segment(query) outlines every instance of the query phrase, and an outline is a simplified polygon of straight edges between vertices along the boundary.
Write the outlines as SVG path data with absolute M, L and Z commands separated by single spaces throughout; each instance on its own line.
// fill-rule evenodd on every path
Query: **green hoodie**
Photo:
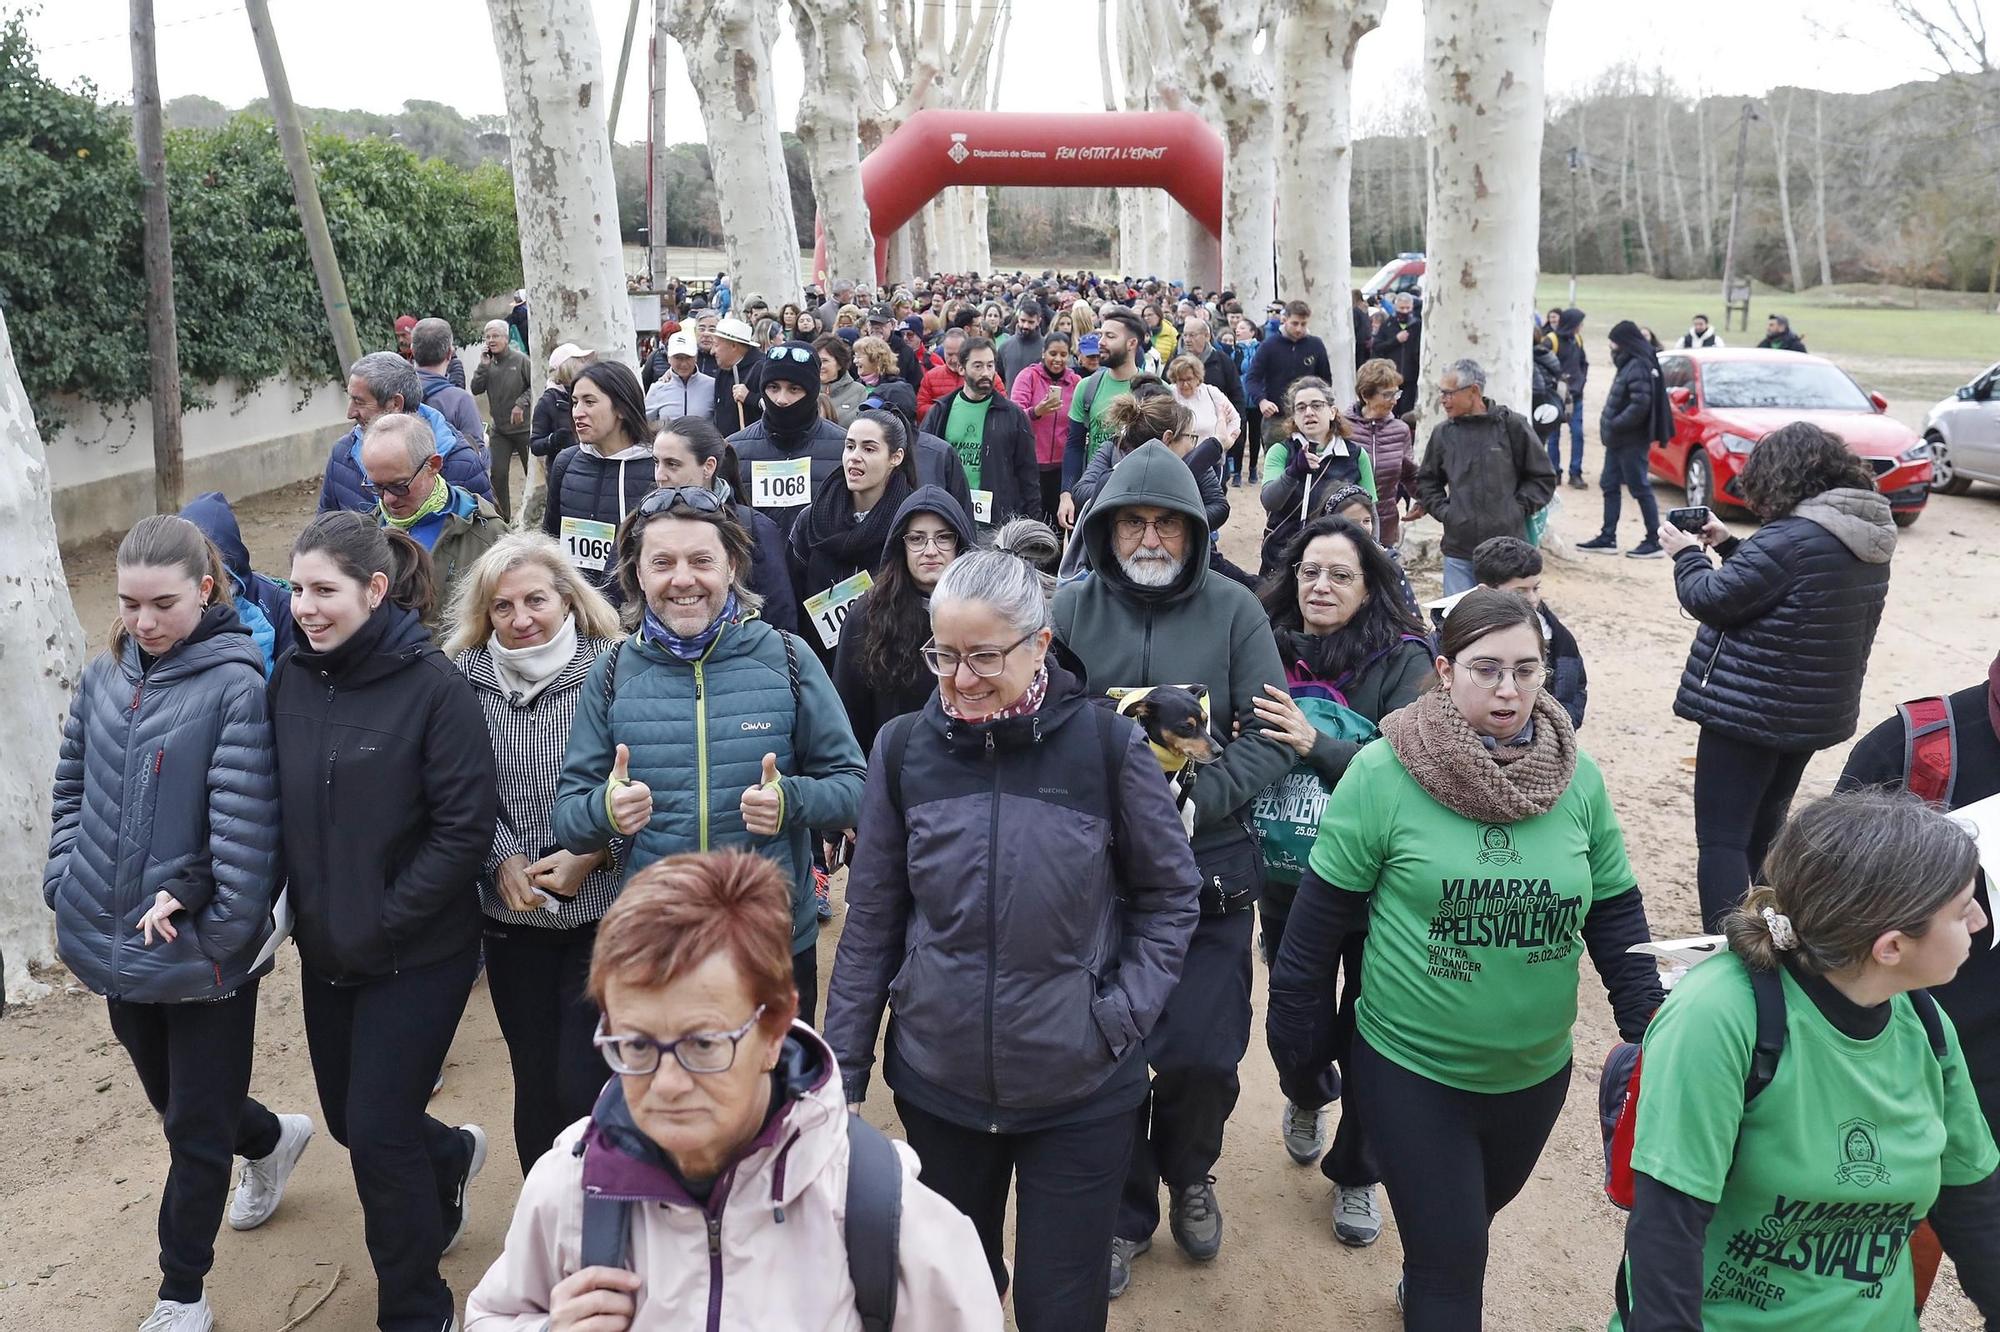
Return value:
M 1227 743 L 1220 761 L 1203 769 L 1195 786 L 1196 846 L 1209 848 L 1242 833 L 1231 817 L 1289 770 L 1295 758 L 1289 749 L 1263 737 L 1252 706 L 1267 684 L 1285 689 L 1284 672 L 1269 623 L 1253 593 L 1229 579 L 1209 576 L 1210 535 L 1196 480 L 1184 462 L 1156 440 L 1132 452 L 1111 471 L 1080 527 L 1096 573 L 1061 587 L 1054 602 L 1055 635 L 1084 663 L 1092 690 L 1165 684 L 1205 684 L 1211 701 L 1213 733 L 1226 739 L 1240 720 L 1244 734 Z M 1136 587 L 1123 573 L 1113 552 L 1115 519 L 1121 507 L 1147 504 L 1183 513 L 1189 524 L 1185 566 L 1174 583 L 1158 589 Z

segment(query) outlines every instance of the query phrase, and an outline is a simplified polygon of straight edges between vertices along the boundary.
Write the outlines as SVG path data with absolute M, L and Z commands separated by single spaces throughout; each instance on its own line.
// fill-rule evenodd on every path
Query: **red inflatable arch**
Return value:
M 891 134 L 862 164 L 863 191 L 876 244 L 876 281 L 885 282 L 889 239 L 941 190 L 957 185 L 1157 188 L 1165 190 L 1212 235 L 1221 236 L 1224 153 L 1223 139 L 1194 113 L 1185 111 L 1057 114 L 928 109 L 914 115 Z M 824 237 L 816 239 L 814 273 L 825 273 Z M 1219 274 L 1199 275 L 1212 284 Z

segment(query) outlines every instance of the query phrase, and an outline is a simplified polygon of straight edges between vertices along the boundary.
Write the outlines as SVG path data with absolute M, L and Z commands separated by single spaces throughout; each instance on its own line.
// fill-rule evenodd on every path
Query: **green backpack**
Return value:
M 1306 867 L 1331 790 L 1310 763 L 1300 759 L 1285 776 L 1257 796 L 1251 809 L 1268 877 L 1275 882 L 1298 884 Z M 1336 739 L 1366 742 L 1379 736 L 1378 725 L 1340 701 L 1319 695 L 1324 686 L 1293 686 L 1295 703 L 1316 729 Z M 1298 696 L 1299 688 L 1313 689 L 1313 694 Z

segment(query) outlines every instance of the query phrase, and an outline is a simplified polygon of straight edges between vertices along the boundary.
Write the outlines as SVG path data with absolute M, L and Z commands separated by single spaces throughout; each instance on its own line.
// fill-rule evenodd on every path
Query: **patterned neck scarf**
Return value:
M 422 521 L 443 511 L 449 503 L 451 491 L 449 483 L 439 474 L 430 495 L 414 513 L 407 517 L 399 517 L 391 513 L 378 502 L 378 520 L 397 530 L 407 531 Z
M 740 613 L 739 601 L 732 588 L 718 617 L 696 635 L 685 637 L 675 634 L 648 606 L 644 612 L 640 628 L 641 637 L 662 647 L 682 661 L 694 661 L 706 653 L 725 627 L 736 620 Z
M 1048 682 L 1048 674 L 1045 666 L 1038 670 L 1021 696 L 1012 703 L 992 713 L 969 719 L 940 696 L 940 705 L 947 716 L 955 720 L 986 724 L 1028 715 L 1037 712 L 1045 699 Z

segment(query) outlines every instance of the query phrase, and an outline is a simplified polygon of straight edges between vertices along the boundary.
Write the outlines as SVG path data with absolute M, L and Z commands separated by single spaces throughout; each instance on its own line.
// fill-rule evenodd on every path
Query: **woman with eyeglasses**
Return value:
M 1268 966 L 1279 954 L 1300 871 L 1290 858 L 1280 865 L 1271 854 L 1277 836 L 1304 822 L 1316 827 L 1332 792 L 1385 716 L 1417 701 L 1437 680 L 1422 622 L 1403 594 L 1399 569 L 1363 529 L 1342 517 L 1317 517 L 1300 531 L 1261 594 L 1286 671 L 1287 689 L 1268 686 L 1253 705 L 1262 734 L 1292 750 L 1299 761 L 1292 774 L 1265 794 L 1275 805 L 1255 811 L 1266 842 L 1268 876 L 1259 905 L 1261 948 Z M 1327 1146 L 1324 1108 L 1341 1094 L 1341 1077 L 1323 1063 L 1306 1079 L 1287 1079 L 1281 1138 L 1293 1160 L 1304 1166 L 1326 1154 L 1320 1168 L 1334 1186 L 1334 1237 L 1349 1246 L 1362 1247 L 1378 1239 L 1383 1221 L 1375 1190 L 1380 1178 L 1351 1099 L 1346 1099 L 1330 1151 Z M 1366 933 L 1365 923 L 1350 933 L 1338 959 L 1341 976 L 1335 1055 L 1348 1060 Z
M 800 999 L 788 961 L 792 917 L 783 876 L 762 856 L 719 853 L 668 857 L 634 876 L 599 927 L 588 979 L 589 1000 L 604 1013 L 593 1042 L 611 1074 L 587 1119 L 571 1124 L 528 1174 L 501 1252 L 467 1301 L 467 1332 L 655 1332 L 667 1328 L 858 1329 L 892 1302 L 896 1326 L 957 1332 L 1000 1332 L 1003 1315 L 979 1261 L 972 1225 L 919 1177 L 916 1159 L 844 1109 L 841 1074 L 825 1042 L 795 1017 Z M 614 1217 L 611 1243 L 599 1242 L 593 1215 Z
M 996 1289 L 1009 1286 L 1002 1236 L 1010 1184 L 1016 1196 L 1012 1307 L 1021 1330 L 1104 1328 L 1109 1298 L 1104 1274 L 1139 1109 L 1149 1090 L 1143 1045 L 1174 986 L 1197 916 L 1198 875 L 1186 836 L 1142 731 L 1126 719 L 1090 704 L 1080 681 L 1055 661 L 1042 575 L 1007 551 L 978 551 L 951 563 L 932 592 L 926 662 L 937 677 L 937 696 L 882 729 L 874 746 L 825 1027 L 854 1107 L 865 1099 L 884 1007 L 892 1008 L 882 1072 L 927 1182 L 974 1221 Z
M 1357 400 L 1344 413 L 1350 440 L 1368 455 L 1375 480 L 1376 537 L 1386 548 L 1398 545 L 1400 530 L 1399 498 L 1414 501 L 1413 431 L 1394 411 L 1403 380 L 1392 361 L 1376 357 L 1361 364 L 1356 375 Z
M 1606 987 L 1620 1036 L 1637 1041 L 1663 996 L 1653 961 L 1626 951 L 1651 935 L 1601 772 L 1577 747 L 1566 713 L 1544 689 L 1546 646 L 1534 607 L 1517 595 L 1476 587 L 1454 606 L 1441 632 L 1437 686 L 1381 720 L 1382 740 L 1362 747 L 1328 801 L 1271 972 L 1266 1036 L 1283 1085 L 1303 1092 L 1340 1048 L 1334 978 L 1349 936 L 1366 927 L 1362 990 L 1344 1063 L 1343 1101 L 1359 1114 L 1397 1219 L 1405 1259 L 1398 1294 L 1409 1327 L 1432 1332 L 1478 1332 L 1489 1223 L 1526 1185 L 1562 1107 L 1570 1076 L 1580 957 L 1586 948 Z
M 578 370 L 572 390 L 576 442 L 555 456 L 550 467 L 542 529 L 556 540 L 587 580 L 617 603 L 620 595 L 613 559 L 617 530 L 627 515 L 653 488 L 651 449 L 652 429 L 647 425 L 638 377 L 622 362 L 595 362 Z
M 452 606 L 442 647 L 473 688 L 493 746 L 502 811 L 478 882 L 488 986 L 514 1074 L 514 1137 L 524 1174 L 562 1128 L 587 1113 L 603 1080 L 602 1064 L 589 1043 L 597 1015 L 583 993 L 597 922 L 615 897 L 620 877 L 611 851 L 575 855 L 555 844 L 550 818 L 571 725 L 590 667 L 624 635 L 614 608 L 584 580 L 556 545 L 541 532 L 503 536 L 467 573 Z
M 487 1138 L 477 1125 L 444 1125 L 425 1110 L 477 975 L 481 914 L 476 886 L 500 813 L 493 748 L 471 686 L 434 644 L 424 621 L 434 594 L 429 555 L 404 533 L 379 528 L 363 514 L 321 513 L 295 541 L 290 563 L 296 648 L 280 660 L 270 683 L 284 861 L 295 918 L 304 1029 L 321 1105 L 330 1134 L 348 1150 L 378 1286 L 376 1325 L 391 1329 L 447 1327 L 455 1308 L 438 1263 L 466 1233 L 466 1188 L 484 1165 Z
M 848 429 L 841 470 L 819 485 L 809 509 L 794 523 L 789 545 L 789 565 L 795 585 L 800 588 L 811 640 L 823 663 L 830 665 L 842 633 L 842 618 L 892 552 L 890 537 L 900 511 L 918 485 L 915 458 L 904 422 L 892 412 L 873 410 L 861 413 Z
M 1349 445 L 1353 432 L 1344 415 L 1335 410 L 1331 386 L 1317 377 L 1303 376 L 1293 381 L 1285 392 L 1290 434 L 1265 448 L 1261 500 L 1267 514 L 1259 574 L 1266 580 L 1277 571 L 1283 551 L 1304 524 L 1326 512 L 1326 498 L 1347 485 L 1358 485 L 1379 501 L 1373 463 L 1366 450 Z
M 632 838 L 627 867 L 635 871 L 664 856 L 737 845 L 773 859 L 791 886 L 794 914 L 793 962 L 802 1010 L 810 1021 L 817 992 L 817 921 L 808 829 L 854 827 L 865 769 L 839 699 L 817 657 L 757 617 L 758 597 L 746 582 L 753 554 L 749 538 L 724 500 L 709 488 L 691 485 L 653 492 L 620 529 L 617 565 L 626 596 L 623 617 L 633 636 L 598 661 L 580 697 L 556 794 L 555 841 L 579 855 L 603 849 L 617 836 Z
M 936 689 L 936 680 L 918 651 L 929 636 L 929 601 L 940 577 L 952 562 L 975 547 L 974 527 L 964 510 L 943 488 L 923 485 L 898 507 L 872 586 L 854 602 L 842 626 L 832 674 L 859 746 L 867 753 L 881 727 L 894 717 L 920 709 Z

